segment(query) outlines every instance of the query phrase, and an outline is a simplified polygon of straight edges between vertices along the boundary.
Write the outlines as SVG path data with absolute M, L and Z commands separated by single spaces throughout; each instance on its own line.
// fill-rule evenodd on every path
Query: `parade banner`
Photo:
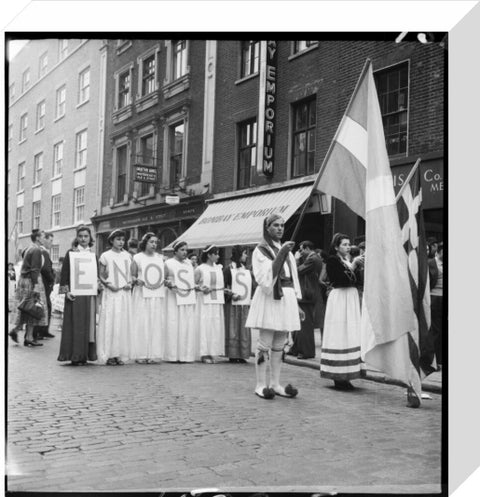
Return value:
M 97 295 L 98 285 L 97 261 L 94 253 L 88 252 L 69 252 L 70 262 L 70 292 L 75 296 L 93 296 Z
M 207 294 L 204 294 L 204 304 L 225 304 L 224 295 L 224 280 L 222 271 L 221 266 L 217 266 L 203 272 L 204 278 L 204 285 L 208 286 L 211 290 L 211 292 Z
M 174 280 L 176 287 L 176 297 L 177 305 L 187 305 L 196 304 L 196 298 L 193 269 L 192 265 L 183 265 L 183 267 L 172 266 L 171 268 L 174 274 Z
M 232 305 L 250 305 L 251 297 L 251 293 L 252 281 L 251 274 L 249 270 L 245 268 L 239 268 L 237 269 L 232 269 L 232 292 L 240 296 L 240 299 L 235 301 L 232 300 Z
M 164 275 L 164 265 L 161 257 L 155 257 L 142 268 L 142 277 L 145 284 L 142 288 L 143 298 L 165 298 Z

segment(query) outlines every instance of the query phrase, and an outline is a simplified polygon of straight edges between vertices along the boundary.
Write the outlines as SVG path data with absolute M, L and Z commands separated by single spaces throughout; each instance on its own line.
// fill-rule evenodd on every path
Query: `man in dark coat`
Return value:
M 299 249 L 296 255 L 297 263 L 297 268 L 302 295 L 299 305 L 305 314 L 305 318 L 301 323 L 301 329 L 293 334 L 293 345 L 290 351 L 290 355 L 296 355 L 300 359 L 307 359 L 315 357 L 315 342 L 314 329 L 317 328 L 315 318 L 320 312 L 324 312 L 324 305 L 319 278 L 323 264 L 321 259 L 314 250 L 314 246 L 312 242 L 307 240 L 300 243 Z
M 429 270 L 431 305 L 431 324 L 430 335 L 434 346 L 436 359 L 439 370 L 443 362 L 442 353 L 443 315 L 443 243 L 441 242 L 437 245 L 437 249 L 434 257 L 428 260 Z
M 35 326 L 33 331 L 35 339 L 53 338 L 55 336 L 49 332 L 49 327 L 51 316 L 51 312 L 52 308 L 51 304 L 50 297 L 55 281 L 55 273 L 50 255 L 50 251 L 53 241 L 53 233 L 46 233 L 43 239 L 41 248 L 44 261 L 41 271 L 41 275 L 45 289 L 48 311 L 48 326 Z

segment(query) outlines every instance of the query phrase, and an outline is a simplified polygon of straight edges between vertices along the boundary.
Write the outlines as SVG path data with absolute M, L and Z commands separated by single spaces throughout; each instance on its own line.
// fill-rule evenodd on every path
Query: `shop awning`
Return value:
M 196 222 L 184 233 L 177 239 L 188 242 L 189 248 L 200 248 L 213 244 L 220 247 L 224 246 L 257 244 L 262 239 L 263 219 L 273 212 L 278 212 L 283 215 L 285 220 L 289 219 L 309 196 L 312 186 L 305 186 L 292 188 L 226 200 L 212 201 Z

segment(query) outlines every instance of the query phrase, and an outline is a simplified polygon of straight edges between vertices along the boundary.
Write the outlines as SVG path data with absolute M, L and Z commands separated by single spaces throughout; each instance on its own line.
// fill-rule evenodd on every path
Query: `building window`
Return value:
M 39 61 L 39 79 L 47 73 L 48 65 L 48 53 L 46 52 L 40 56 Z
M 16 212 L 16 217 L 17 233 L 23 233 L 23 207 L 17 207 Z
M 28 114 L 26 113 L 21 116 L 20 121 L 20 130 L 19 141 L 21 142 L 25 140 L 26 140 L 26 136 L 28 124 Z
M 37 201 L 32 203 L 32 229 L 39 229 L 40 227 L 41 201 Z
M 81 104 L 89 100 L 90 92 L 90 68 L 87 68 L 80 73 L 79 78 L 79 88 L 78 103 Z
M 319 41 L 314 41 L 310 40 L 302 41 L 298 40 L 293 42 L 293 54 L 295 54 L 303 51 L 306 50 L 311 47 L 316 46 L 317 46 L 318 42 Z
M 130 104 L 131 98 L 130 100 L 131 86 L 131 75 L 129 70 L 119 75 L 118 101 L 118 108 L 120 109 Z
M 74 224 L 84 220 L 85 210 L 85 187 L 83 186 L 78 188 L 74 189 Z
M 123 202 L 125 195 L 127 192 L 128 155 L 128 149 L 127 145 L 117 147 L 116 152 L 117 177 L 117 181 L 116 202 Z
M 57 194 L 57 195 L 52 196 L 51 203 L 51 213 L 52 211 L 51 225 L 52 227 L 56 227 L 60 226 L 61 216 L 61 194 Z
M 136 162 L 143 165 L 151 167 L 156 167 L 156 160 L 154 152 L 154 134 L 149 134 L 140 137 L 138 144 L 138 153 L 136 158 Z M 147 196 L 150 192 L 150 183 L 140 182 L 139 192 L 140 196 Z
M 84 130 L 76 134 L 76 144 L 75 165 L 75 169 L 83 168 L 87 166 L 87 130 Z
M 61 174 L 62 174 L 63 166 L 63 156 L 64 142 L 62 141 L 57 143 L 54 146 L 54 151 L 53 172 L 53 176 L 55 177 Z
M 172 40 L 172 52 L 173 74 L 173 80 L 178 79 L 187 74 L 187 40 Z
M 156 76 L 155 78 L 156 70 L 156 54 L 153 54 L 142 61 L 142 81 L 141 85 L 142 91 L 142 96 L 148 95 L 156 90 Z
M 409 72 L 409 67 L 407 62 L 375 73 L 375 78 L 382 116 L 387 150 L 389 155 L 406 154 L 407 150 L 408 124 Z
M 52 262 L 57 263 L 59 262 L 59 245 L 57 244 L 51 246 L 51 249 L 50 253 Z
M 13 125 L 9 125 L 8 128 L 8 151 L 10 151 L 12 150 L 13 138 Z
M 9 103 L 11 104 L 15 99 L 15 85 L 13 82 L 9 87 Z
M 293 124 L 292 149 L 293 175 L 294 177 L 312 174 L 314 173 L 315 154 L 315 139 L 316 117 L 316 99 L 310 99 L 293 105 Z
M 20 192 L 24 190 L 25 174 L 25 162 L 23 162 L 18 165 L 17 186 L 17 192 Z
M 37 104 L 36 121 L 36 131 L 38 131 L 44 128 L 45 126 L 45 120 L 46 104 L 44 99 L 43 101 Z
M 183 155 L 185 131 L 185 123 L 182 122 L 169 127 L 170 161 L 170 185 L 178 185 L 180 179 L 183 175 Z
M 29 68 L 25 70 L 22 75 L 22 93 L 23 93 L 29 88 L 30 84 L 30 68 Z
M 238 132 L 239 130 L 238 166 L 238 180 L 237 182 L 238 188 L 244 188 L 249 187 L 256 167 L 256 160 L 257 150 L 256 146 L 257 140 L 257 125 L 256 118 L 239 124 Z
M 260 41 L 243 41 L 241 51 L 241 77 L 245 77 L 254 74 L 258 73 L 259 68 Z
M 59 61 L 63 60 L 68 54 L 68 39 L 60 39 L 59 42 Z
M 35 154 L 34 159 L 33 184 L 35 185 L 41 182 L 42 173 L 43 167 L 43 153 L 40 153 L 36 155 Z
M 66 86 L 64 85 L 56 91 L 56 111 L 55 118 L 57 119 L 64 116 L 65 115 L 66 107 Z

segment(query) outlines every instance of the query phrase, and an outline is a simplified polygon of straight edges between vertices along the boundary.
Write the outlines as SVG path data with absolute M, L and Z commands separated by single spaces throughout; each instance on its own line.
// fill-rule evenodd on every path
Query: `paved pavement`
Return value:
M 55 338 L 44 342 L 45 346 L 34 349 L 8 343 L 8 381 L 7 488 L 11 491 L 187 491 L 197 488 L 213 487 L 232 492 L 376 492 L 381 493 L 436 492 L 440 489 L 441 431 L 441 395 L 433 393 L 420 409 L 407 409 L 403 387 L 364 380 L 356 380 L 357 389 L 352 392 L 336 392 L 314 369 L 285 364 L 282 376 L 300 389 L 299 398 L 266 401 L 254 396 L 254 364 L 233 364 L 223 361 L 215 365 L 162 363 L 155 365 L 97 366 L 76 367 L 56 362 L 60 333 Z

